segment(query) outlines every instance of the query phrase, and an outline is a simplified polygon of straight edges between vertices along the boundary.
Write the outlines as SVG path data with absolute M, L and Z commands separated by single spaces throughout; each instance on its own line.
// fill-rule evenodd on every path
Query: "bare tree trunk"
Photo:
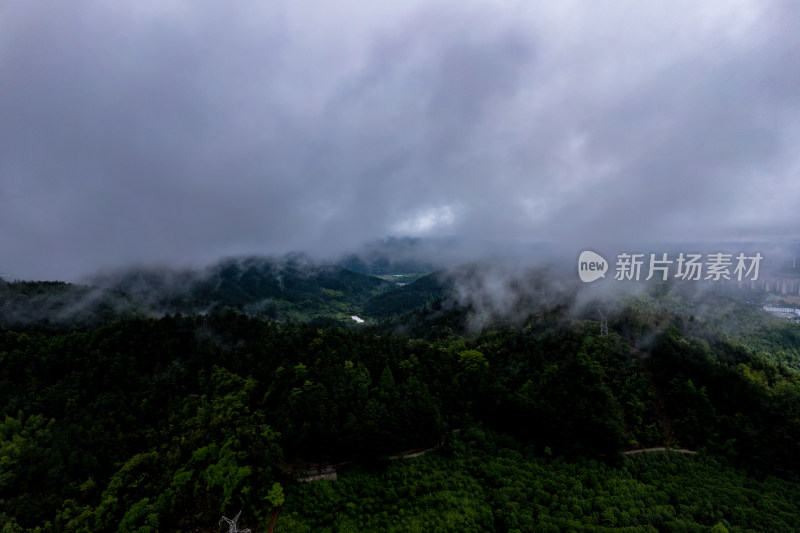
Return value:
M 273 533 L 274 527 L 276 523 L 278 515 L 280 511 L 281 507 L 279 506 L 274 510 L 272 518 L 270 524 L 269 523 L 268 533 Z

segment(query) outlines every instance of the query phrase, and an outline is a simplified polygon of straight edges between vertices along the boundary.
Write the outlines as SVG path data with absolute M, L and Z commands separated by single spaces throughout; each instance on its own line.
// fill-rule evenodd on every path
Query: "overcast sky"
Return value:
M 167 0 L 38 2 L 0 1 L 0 274 L 29 279 L 71 279 L 98 269 L 134 263 L 199 263 L 234 254 L 279 254 L 296 250 L 329 255 L 386 236 L 452 236 L 525 243 L 561 241 L 583 246 L 602 241 L 794 240 L 800 237 L 800 2 L 786 1 L 472 2 L 171 1 Z

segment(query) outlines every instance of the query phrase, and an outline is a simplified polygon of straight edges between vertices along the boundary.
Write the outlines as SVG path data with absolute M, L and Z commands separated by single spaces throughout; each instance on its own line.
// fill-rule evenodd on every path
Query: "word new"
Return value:
M 584 251 L 580 254 L 579 261 L 579 267 L 578 271 L 580 279 L 585 282 L 592 282 L 601 277 L 605 277 L 605 273 L 608 269 L 608 264 L 605 258 L 594 252 L 590 251 Z

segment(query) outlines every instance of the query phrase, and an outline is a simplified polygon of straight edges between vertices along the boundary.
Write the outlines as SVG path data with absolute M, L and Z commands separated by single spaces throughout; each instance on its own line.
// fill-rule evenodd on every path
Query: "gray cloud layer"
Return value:
M 249 2 L 221 3 L 160 0 L 150 1 L 3 2 L 0 6 L 0 270 L 22 278 L 67 278 L 132 262 L 198 262 L 236 253 L 281 253 L 297 249 L 332 254 L 387 235 L 462 236 L 480 240 L 596 242 L 600 240 L 797 239 L 800 184 L 800 4 L 794 1 L 642 2 Z

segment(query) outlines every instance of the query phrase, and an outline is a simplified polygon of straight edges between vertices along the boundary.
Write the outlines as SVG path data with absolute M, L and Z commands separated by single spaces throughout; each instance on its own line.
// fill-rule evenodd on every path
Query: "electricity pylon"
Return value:
M 601 316 L 600 329 L 600 335 L 601 337 L 606 336 L 608 335 L 608 331 L 607 314 L 604 313 L 603 310 L 599 310 L 600 318 Z

